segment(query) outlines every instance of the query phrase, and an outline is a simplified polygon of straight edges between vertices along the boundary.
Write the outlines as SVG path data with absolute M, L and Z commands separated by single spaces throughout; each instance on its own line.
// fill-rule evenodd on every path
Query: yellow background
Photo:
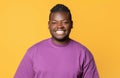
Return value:
M 116 0 L 7 0 L 1 0 L 0 3 L 0 78 L 13 78 L 14 75 L 17 68 L 25 53 L 28 48 L 37 42 L 50 37 L 50 35 L 48 29 L 48 19 L 49 11 L 54 4 L 58 3 L 62 3 L 68 6 L 71 10 L 73 17 L 74 24 L 74 28 L 72 30 L 70 37 L 80 42 L 89 48 L 94 56 L 100 76 L 102 78 L 120 78 L 120 2 Z

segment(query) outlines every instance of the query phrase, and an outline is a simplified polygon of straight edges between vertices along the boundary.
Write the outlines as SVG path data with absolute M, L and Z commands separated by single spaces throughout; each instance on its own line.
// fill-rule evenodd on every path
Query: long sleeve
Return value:
M 82 78 L 99 78 L 98 72 L 96 66 L 94 59 L 91 53 L 87 50 L 85 52 L 85 56 L 83 64 L 83 74 Z
M 30 52 L 28 51 L 25 55 L 20 64 L 18 68 L 14 77 L 15 78 L 34 78 L 34 74 L 33 67 L 32 60 L 30 56 Z

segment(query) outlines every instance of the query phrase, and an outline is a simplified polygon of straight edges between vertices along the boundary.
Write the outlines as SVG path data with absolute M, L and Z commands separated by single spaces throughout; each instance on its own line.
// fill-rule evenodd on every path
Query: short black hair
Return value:
M 72 16 L 69 8 L 66 6 L 62 4 L 57 4 L 50 10 L 49 19 L 50 21 L 50 17 L 52 13 L 57 12 L 65 12 L 69 14 L 71 22 L 72 20 Z

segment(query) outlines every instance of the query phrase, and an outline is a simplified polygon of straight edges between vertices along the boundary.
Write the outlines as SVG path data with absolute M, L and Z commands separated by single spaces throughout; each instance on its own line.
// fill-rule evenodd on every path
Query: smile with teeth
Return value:
M 57 30 L 56 33 L 61 35 L 64 34 L 64 30 Z

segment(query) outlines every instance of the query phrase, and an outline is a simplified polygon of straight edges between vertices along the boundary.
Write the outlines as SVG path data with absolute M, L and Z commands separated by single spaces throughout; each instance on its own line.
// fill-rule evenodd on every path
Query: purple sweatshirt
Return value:
M 99 78 L 96 66 L 94 60 L 93 56 L 92 55 L 87 48 L 82 45 L 76 41 L 70 40 L 68 44 L 62 45 L 57 45 L 53 43 L 52 44 L 51 38 L 49 39 L 47 39 L 36 44 L 30 48 L 29 48 L 20 64 L 18 68 L 14 77 L 15 78 Z

